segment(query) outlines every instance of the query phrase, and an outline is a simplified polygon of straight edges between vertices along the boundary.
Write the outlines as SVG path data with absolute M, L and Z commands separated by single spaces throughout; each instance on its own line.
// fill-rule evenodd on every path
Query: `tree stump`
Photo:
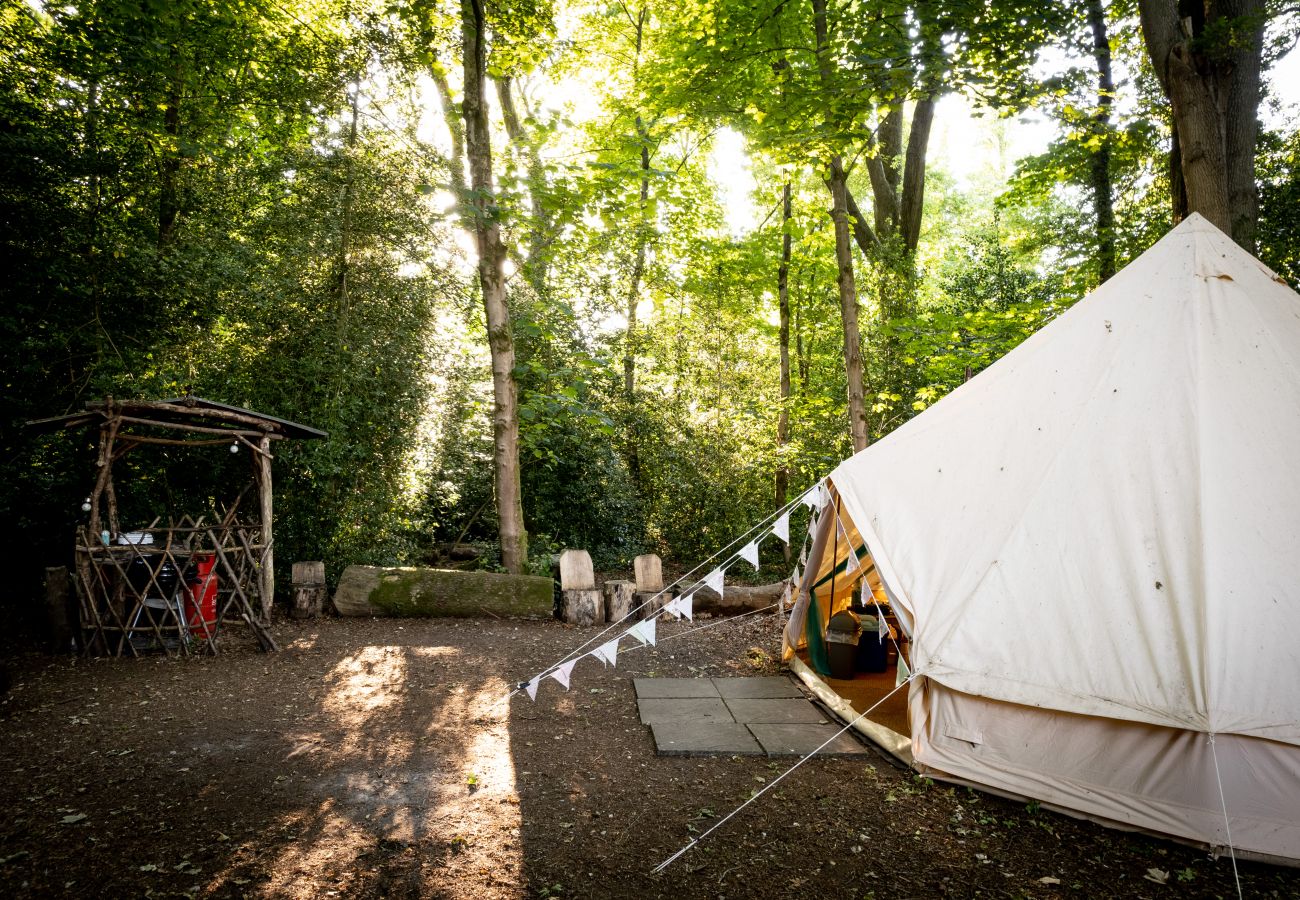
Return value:
M 635 558 L 634 563 L 635 584 L 637 592 L 653 594 L 663 590 L 664 586 L 661 559 L 655 554 L 645 554 Z
M 629 616 L 636 605 L 636 594 L 634 581 L 607 581 L 604 585 L 604 600 L 606 621 L 612 624 L 626 619 L 635 620 L 638 616 Z
M 641 619 L 649 618 L 666 604 L 672 598 L 671 594 L 658 592 L 636 592 L 634 607 L 639 610 L 634 618 Z
M 586 550 L 566 549 L 560 553 L 559 560 L 560 583 L 562 590 L 594 590 L 596 586 L 593 565 L 589 554 Z
M 45 574 L 47 626 L 51 652 L 60 653 L 70 652 L 73 648 L 74 630 L 77 614 L 73 606 L 69 572 L 65 566 L 46 567 Z
M 319 617 L 326 593 L 324 562 L 316 561 L 308 562 L 295 562 L 292 567 L 293 604 L 291 616 L 296 619 L 306 619 Z
M 567 624 L 582 625 L 598 625 L 604 622 L 604 605 L 601 592 L 595 589 L 586 589 L 582 590 L 562 590 L 562 618 Z

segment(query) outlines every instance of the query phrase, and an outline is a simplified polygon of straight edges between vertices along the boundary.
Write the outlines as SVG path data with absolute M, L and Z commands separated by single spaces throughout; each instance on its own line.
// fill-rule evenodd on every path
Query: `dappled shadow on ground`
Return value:
M 1228 863 L 1166 842 L 1118 833 L 964 790 L 927 784 L 881 760 L 812 760 L 659 876 L 649 870 L 789 767 L 788 759 L 659 759 L 637 715 L 631 677 L 770 674 L 775 627 L 754 619 L 678 640 L 666 625 L 658 649 L 622 653 L 614 670 L 587 658 L 577 665 L 569 692 L 547 680 L 534 704 L 522 695 L 504 701 L 508 682 L 537 671 L 595 633 L 547 622 L 369 620 L 282 624 L 276 631 L 285 651 L 266 656 L 237 649 L 213 659 L 117 661 L 23 660 L 0 717 L 0 895 L 8 896 L 423 897 L 785 897 L 792 889 L 830 897 L 1131 895 L 1233 895 Z M 1290 896 L 1297 883 L 1293 871 L 1244 866 L 1247 894 Z M 1149 868 L 1169 873 L 1169 888 L 1144 880 Z

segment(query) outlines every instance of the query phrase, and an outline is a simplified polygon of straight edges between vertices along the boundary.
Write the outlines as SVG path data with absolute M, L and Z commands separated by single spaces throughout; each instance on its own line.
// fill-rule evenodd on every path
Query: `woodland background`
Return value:
M 588 548 L 600 569 L 618 569 L 648 549 L 687 564 L 717 550 L 866 442 L 882 436 L 997 359 L 1155 241 L 1188 207 L 1175 147 L 1169 73 L 1155 72 L 1135 1 L 1032 3 L 759 0 L 426 2 L 419 0 L 86 0 L 76 4 L 0 1 L 0 236 L 6 261 L 0 309 L 0 519 L 9 585 L 3 604 L 21 620 L 40 591 L 41 566 L 66 562 L 94 463 L 85 435 L 31 436 L 22 422 L 76 409 L 89 398 L 199 395 L 327 429 L 329 441 L 282 444 L 276 464 L 278 560 L 324 559 L 332 579 L 348 564 L 419 564 L 438 541 L 487 543 L 490 564 L 521 568 L 493 551 L 503 521 L 494 497 L 494 389 L 483 291 L 496 265 L 511 345 L 518 455 L 527 566 L 544 572 L 558 547 Z M 1270 122 L 1248 143 L 1258 207 L 1233 234 L 1294 285 L 1300 274 L 1300 131 L 1267 93 L 1250 109 Z M 964 180 L 927 161 L 926 142 L 938 99 L 956 91 L 985 112 L 986 138 L 996 148 L 1010 120 L 1030 109 L 1051 118 L 1057 135 L 1045 152 Z M 134 488 L 123 497 L 126 521 L 208 510 L 248 460 L 217 450 L 202 458 L 164 450 L 128 457 Z M 1266 69 L 1291 48 L 1298 28 L 1286 6 L 1201 3 L 1186 18 L 1198 59 L 1240 75 L 1244 51 Z M 739 133 L 753 178 L 753 222 L 734 228 L 710 163 L 716 143 Z M 488 135 L 492 190 L 469 163 Z M 467 103 L 477 71 L 485 132 Z M 482 253 L 487 227 L 499 230 L 499 259 Z

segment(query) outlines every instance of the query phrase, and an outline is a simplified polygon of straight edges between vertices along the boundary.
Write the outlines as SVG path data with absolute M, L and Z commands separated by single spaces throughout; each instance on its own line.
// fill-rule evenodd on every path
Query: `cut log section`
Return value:
M 606 621 L 612 624 L 625 620 L 634 621 L 641 616 L 630 617 L 632 612 L 636 605 L 636 595 L 634 582 L 628 581 L 607 581 L 604 585 L 604 600 Z
M 406 567 L 349 566 L 344 572 L 333 597 L 335 607 L 341 616 L 444 616 L 517 615 L 550 616 L 553 605 L 553 580 L 544 577 Z
M 760 610 L 779 603 L 783 597 L 787 584 L 786 580 L 769 584 L 753 586 L 743 585 L 726 585 L 722 599 L 712 588 L 702 587 L 694 593 L 693 611 L 708 613 L 726 615 Z
M 659 556 L 655 554 L 646 554 L 635 557 L 634 562 L 634 573 L 636 589 L 639 593 L 652 594 L 663 590 L 664 586 L 662 571 L 662 564 Z
M 585 626 L 598 625 L 604 622 L 604 604 L 601 591 L 593 589 L 584 590 L 563 590 L 562 595 L 562 620 L 569 624 Z
M 559 554 L 559 568 L 561 588 L 566 591 L 573 590 L 595 590 L 596 585 L 592 561 L 588 552 L 584 550 L 566 549 Z
M 292 617 L 298 619 L 316 618 L 320 614 L 326 594 L 326 588 L 324 562 L 317 561 L 292 563 L 293 606 L 291 610 Z

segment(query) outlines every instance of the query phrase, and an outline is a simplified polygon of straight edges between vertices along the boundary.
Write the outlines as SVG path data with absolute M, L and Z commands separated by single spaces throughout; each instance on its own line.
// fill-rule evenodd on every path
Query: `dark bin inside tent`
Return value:
M 861 630 L 860 624 L 857 616 L 848 610 L 844 610 L 831 617 L 828 623 L 826 635 L 829 668 L 831 677 L 839 679 L 850 679 L 854 677 L 855 664 Z
M 858 642 L 855 658 L 855 669 L 860 672 L 877 673 L 887 671 L 887 652 L 888 644 L 882 638 L 882 631 L 887 638 L 888 626 L 876 616 L 867 614 L 861 617 L 860 623 L 862 632 Z

